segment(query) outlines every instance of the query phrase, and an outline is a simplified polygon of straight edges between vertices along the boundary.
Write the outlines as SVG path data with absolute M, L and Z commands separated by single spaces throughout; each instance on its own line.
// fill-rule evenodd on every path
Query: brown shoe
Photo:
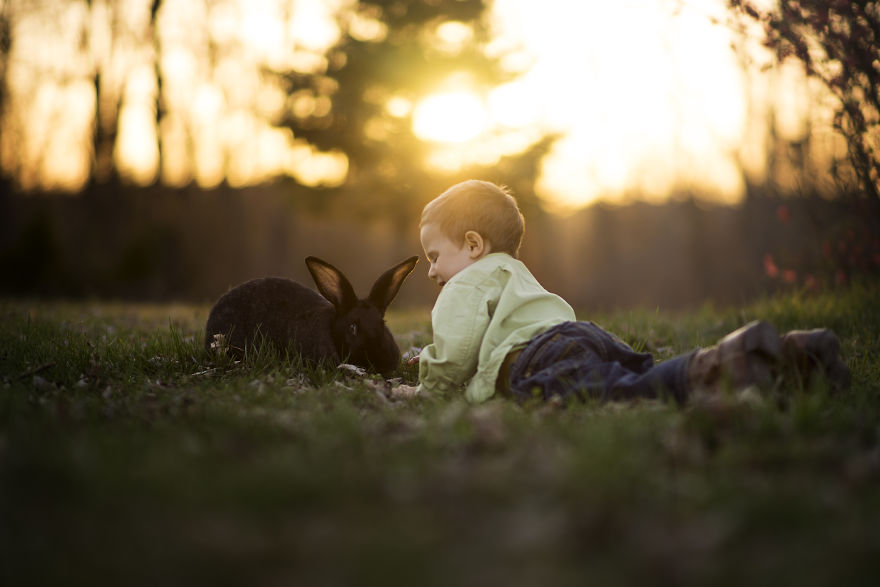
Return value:
M 815 382 L 824 380 L 831 386 L 831 390 L 836 392 L 848 390 L 851 378 L 848 367 L 839 358 L 840 342 L 834 332 L 828 329 L 819 329 L 790 331 L 781 337 L 783 364 L 785 376 L 797 378 L 807 389 Z
M 763 388 L 770 387 L 775 380 L 781 355 L 781 344 L 777 331 L 771 324 L 761 321 L 754 321 L 725 336 L 715 346 L 698 350 L 693 356 L 689 365 L 689 382 L 692 391 L 718 392 L 723 384 L 728 383 L 736 392 L 753 385 Z

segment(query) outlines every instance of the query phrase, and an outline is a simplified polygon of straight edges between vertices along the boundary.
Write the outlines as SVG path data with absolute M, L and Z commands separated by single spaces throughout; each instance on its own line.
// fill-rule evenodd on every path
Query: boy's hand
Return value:
M 403 359 L 407 365 L 413 365 L 418 363 L 419 359 L 420 353 L 422 349 L 418 347 L 413 346 L 403 354 Z
M 418 387 L 404 384 L 400 384 L 390 390 L 390 396 L 395 399 L 409 399 L 415 397 L 418 393 Z

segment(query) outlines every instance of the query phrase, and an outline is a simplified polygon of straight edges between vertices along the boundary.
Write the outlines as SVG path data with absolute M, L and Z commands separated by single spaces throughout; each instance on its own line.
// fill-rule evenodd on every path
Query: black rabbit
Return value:
M 391 373 L 400 363 L 400 350 L 383 320 L 385 311 L 418 261 L 418 257 L 414 256 L 390 268 L 376 280 L 367 299 L 358 299 L 348 279 L 332 265 L 315 257 L 308 257 L 305 261 L 321 295 L 290 279 L 275 277 L 258 278 L 239 285 L 224 294 L 211 309 L 207 322 L 205 344 L 208 349 L 217 344 L 238 356 L 262 339 L 283 351 L 288 349 L 297 352 L 306 361 L 312 363 L 345 361 L 384 374 Z

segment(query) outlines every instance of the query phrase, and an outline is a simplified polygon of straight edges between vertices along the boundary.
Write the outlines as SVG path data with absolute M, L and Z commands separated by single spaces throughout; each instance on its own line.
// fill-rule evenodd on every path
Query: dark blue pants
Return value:
M 682 355 L 655 365 L 652 355 L 645 353 L 638 353 L 618 338 L 591 322 L 565 322 L 554 327 L 532 339 L 510 367 L 510 388 L 512 396 L 520 403 L 537 398 L 547 400 L 557 396 L 565 400 L 594 398 L 603 401 L 620 401 L 638 398 L 673 398 L 679 403 L 685 403 L 688 394 L 687 369 L 692 353 Z

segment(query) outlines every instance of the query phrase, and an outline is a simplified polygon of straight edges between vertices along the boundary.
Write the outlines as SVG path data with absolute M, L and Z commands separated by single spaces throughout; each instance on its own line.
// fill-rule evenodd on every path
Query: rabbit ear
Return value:
M 418 260 L 419 256 L 413 256 L 398 264 L 388 270 L 379 277 L 374 284 L 369 295 L 369 301 L 376 305 L 383 314 L 388 306 L 397 294 L 402 284 L 407 277 L 413 270 Z
M 349 308 L 357 302 L 357 298 L 349 281 L 338 269 L 323 260 L 310 256 L 304 260 L 320 293 L 338 310 Z

